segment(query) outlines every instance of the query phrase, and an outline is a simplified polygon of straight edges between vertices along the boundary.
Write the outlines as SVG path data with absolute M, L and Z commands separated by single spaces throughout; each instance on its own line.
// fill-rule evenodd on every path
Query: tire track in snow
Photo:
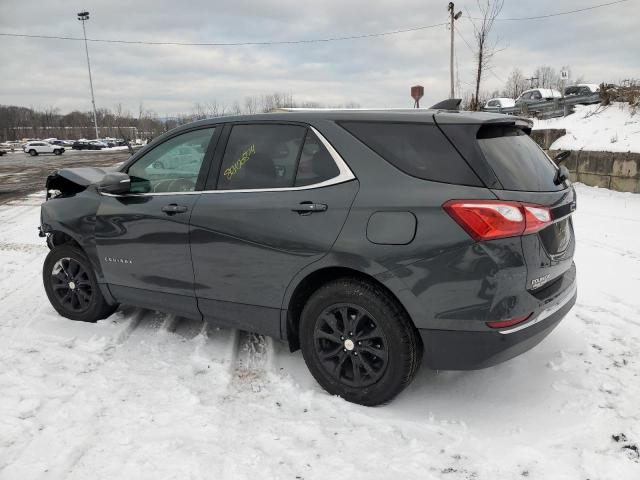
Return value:
M 267 374 L 270 369 L 273 356 L 273 350 L 272 339 L 258 334 L 242 331 L 238 335 L 234 374 L 232 381 L 232 386 L 240 390 L 248 388 L 257 393 L 261 390 L 267 381 Z
M 0 251 L 26 252 L 48 252 L 49 250 L 46 245 L 19 243 L 10 243 L 0 242 Z

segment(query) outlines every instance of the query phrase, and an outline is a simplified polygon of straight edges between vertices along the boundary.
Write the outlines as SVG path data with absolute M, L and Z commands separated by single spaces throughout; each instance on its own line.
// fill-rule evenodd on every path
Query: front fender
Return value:
M 100 201 L 97 191 L 92 186 L 72 196 L 63 196 L 50 199 L 41 205 L 41 232 L 49 234 L 56 232 L 61 232 L 75 241 L 89 258 L 99 283 L 103 281 L 103 274 L 97 253 L 95 241 L 95 233 L 96 215 Z

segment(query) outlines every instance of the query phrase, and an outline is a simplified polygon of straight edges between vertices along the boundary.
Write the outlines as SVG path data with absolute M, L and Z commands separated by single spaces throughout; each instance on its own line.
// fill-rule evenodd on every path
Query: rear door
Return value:
M 198 305 L 204 316 L 219 323 L 280 337 L 280 311 L 286 287 L 297 272 L 327 253 L 340 232 L 358 188 L 357 182 L 347 166 L 327 141 L 313 128 L 298 124 L 251 123 L 228 125 L 221 141 L 226 146 L 217 152 L 207 186 L 194 208 L 191 220 L 191 245 Z

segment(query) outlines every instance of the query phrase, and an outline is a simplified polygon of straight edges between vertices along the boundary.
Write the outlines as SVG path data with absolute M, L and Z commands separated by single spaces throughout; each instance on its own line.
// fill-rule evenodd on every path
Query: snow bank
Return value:
M 259 336 L 214 327 L 146 310 L 127 308 L 94 325 L 64 320 L 50 307 L 41 285 L 41 265 L 47 249 L 37 234 L 39 195 L 0 208 L 0 480 L 59 479 L 157 479 L 328 478 L 493 480 L 498 479 L 640 479 L 640 407 L 640 196 L 578 185 L 578 208 L 575 217 L 579 295 L 575 308 L 544 342 L 522 356 L 492 368 L 471 372 L 434 372 L 422 368 L 414 383 L 390 405 L 376 408 L 358 407 L 326 394 L 311 378 L 299 352 L 290 355 L 286 346 Z
M 621 152 L 640 152 L 640 111 L 636 111 L 627 103 L 614 103 L 606 107 L 598 105 L 577 105 L 574 113 L 565 117 L 543 120 L 534 120 L 534 129 L 540 129 L 557 128 L 566 129 L 567 134 L 552 144 L 551 149 L 566 150 L 583 150 Z

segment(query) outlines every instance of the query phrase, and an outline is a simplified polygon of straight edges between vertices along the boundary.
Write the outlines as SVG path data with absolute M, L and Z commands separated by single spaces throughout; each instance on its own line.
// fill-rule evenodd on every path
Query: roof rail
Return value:
M 458 110 L 461 103 L 462 99 L 450 98 L 452 99 L 447 99 L 437 103 L 433 105 L 430 109 L 456 110 Z

